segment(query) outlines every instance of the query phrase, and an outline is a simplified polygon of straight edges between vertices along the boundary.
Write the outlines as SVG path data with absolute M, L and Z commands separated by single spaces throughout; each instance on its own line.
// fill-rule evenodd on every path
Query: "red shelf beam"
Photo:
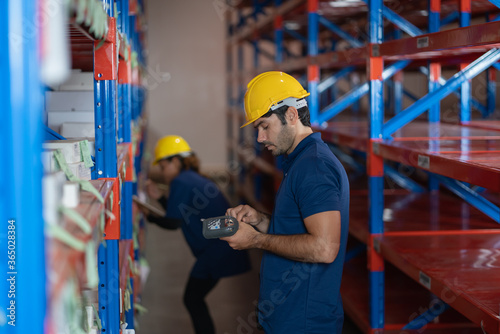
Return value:
M 463 233 L 468 234 L 483 233 L 487 230 L 496 230 L 499 226 L 477 209 L 457 197 L 440 193 L 428 193 L 422 194 L 410 193 L 405 190 L 391 190 L 387 189 L 384 194 L 384 231 L 385 235 L 423 234 L 428 235 L 452 233 Z M 360 241 L 366 244 L 369 240 L 368 221 L 369 211 L 367 191 L 351 191 L 351 200 L 350 223 L 349 230 L 350 234 Z
M 401 330 L 407 323 L 416 316 L 421 314 L 421 310 L 428 309 L 436 299 L 434 295 L 390 264 L 386 266 L 387 275 L 386 290 L 386 308 L 385 313 L 386 323 L 383 334 L 422 333 L 421 330 Z M 369 290 L 368 271 L 366 267 L 366 256 L 361 256 L 345 263 L 341 289 L 342 298 L 345 312 L 356 325 L 365 333 L 372 333 L 369 322 Z M 481 329 L 453 309 L 449 309 L 439 316 L 437 323 L 431 323 L 424 327 L 424 333 L 441 334 L 482 334 Z
M 500 296 L 500 253 L 499 249 L 500 229 L 496 229 L 496 233 L 489 231 L 481 234 L 467 235 L 462 234 L 422 236 L 384 236 L 380 238 L 380 250 L 385 259 L 393 264 L 415 280 L 425 286 L 445 302 L 475 323 L 482 326 L 486 333 L 500 333 L 500 318 L 499 314 Z
M 439 32 L 421 35 L 420 36 L 385 42 L 383 44 L 372 46 L 373 51 L 380 56 L 387 59 L 410 59 L 420 54 L 429 57 L 446 54 L 445 50 L 453 51 L 457 55 L 469 52 L 479 52 L 496 47 L 500 47 L 500 22 L 497 21 L 488 23 L 460 28 L 453 29 Z M 474 47 L 482 47 L 478 50 L 463 50 Z

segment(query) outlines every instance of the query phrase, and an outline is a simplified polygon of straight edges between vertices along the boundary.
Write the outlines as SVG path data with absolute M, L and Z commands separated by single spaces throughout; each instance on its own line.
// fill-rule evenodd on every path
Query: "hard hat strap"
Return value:
M 307 106 L 307 102 L 305 98 L 298 99 L 293 97 L 289 97 L 281 101 L 274 105 L 271 105 L 270 109 L 273 111 L 285 105 L 290 107 L 294 107 L 297 109 Z

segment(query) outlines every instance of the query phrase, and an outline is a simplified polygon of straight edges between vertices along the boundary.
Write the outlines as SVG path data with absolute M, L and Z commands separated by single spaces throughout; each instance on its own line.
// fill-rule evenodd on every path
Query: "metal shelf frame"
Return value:
M 15 221 L 16 261 L 15 267 L 9 272 L 5 271 L 0 285 L 4 291 L 9 291 L 6 274 L 15 276 L 15 298 L 10 298 L 6 292 L 0 299 L 0 332 L 5 333 L 45 333 L 47 326 L 46 312 L 48 303 L 45 252 L 49 238 L 45 238 L 42 214 L 42 178 L 43 172 L 41 158 L 43 134 L 46 128 L 43 124 L 43 86 L 40 76 L 40 46 L 42 25 L 33 25 L 32 18 L 40 17 L 40 1 L 10 0 L 0 4 L 2 12 L 0 45 L 4 46 L 4 56 L 0 62 L 2 74 L 1 89 L 5 110 L 2 123 L 1 144 L 6 161 L 0 166 L 2 195 L 0 215 L 4 221 L 4 231 L 0 232 L 0 244 L 6 248 L 2 250 L 2 267 L 7 269 L 8 220 Z M 120 302 L 127 286 L 134 288 L 134 278 L 130 268 L 128 253 L 133 260 L 140 254 L 134 252 L 132 212 L 132 195 L 137 189 L 134 173 L 134 165 L 140 166 L 142 147 L 133 148 L 132 126 L 141 122 L 144 109 L 145 89 L 140 80 L 140 68 L 145 66 L 143 30 L 135 23 L 142 14 L 137 11 L 138 7 L 144 8 L 144 1 L 114 0 L 102 0 L 102 6 L 108 16 L 108 32 L 102 39 L 94 35 L 89 28 L 70 19 L 69 30 L 73 45 L 74 66 L 85 70 L 94 69 L 94 83 L 96 150 L 96 171 L 92 177 L 105 182 L 91 181 L 93 185 L 108 184 L 106 203 L 112 198 L 114 222 L 106 224 L 103 239 L 98 251 L 99 299 L 99 313 L 103 333 L 121 334 L 120 322 L 126 322 L 128 330 L 134 328 L 133 294 L 131 298 L 131 309 L 121 311 Z M 15 327 L 6 322 L 11 300 L 16 302 Z M 125 261 L 119 262 L 119 247 L 125 247 Z M 94 214 L 98 207 L 104 214 L 105 204 L 93 206 Z M 132 64 L 132 54 L 138 60 Z M 117 46 L 120 39 L 122 44 L 119 51 Z M 12 36 L 19 37 L 14 44 Z M 93 221 L 93 227 L 100 225 Z
M 402 16 L 384 5 L 382 0 L 365 1 L 367 8 L 367 38 L 355 37 L 345 30 L 345 26 L 328 19 L 328 13 L 320 10 L 323 0 L 288 1 L 275 0 L 272 10 L 262 10 L 263 1 L 254 1 L 253 11 L 243 18 L 241 6 L 227 13 L 228 29 L 228 94 L 229 106 L 228 137 L 231 142 L 236 135 L 234 123 L 241 123 L 244 86 L 254 75 L 267 70 L 282 70 L 293 74 L 309 91 L 308 103 L 312 122 L 322 133 L 325 140 L 366 153 L 368 184 L 368 231 L 367 244 L 370 292 L 369 317 L 370 334 L 385 329 L 385 286 L 384 254 L 378 251 L 378 241 L 384 238 L 383 204 L 384 177 L 389 176 L 417 192 L 422 190 L 384 164 L 384 158 L 427 170 L 416 159 L 411 163 L 404 158 L 418 153 L 412 145 L 434 141 L 439 148 L 440 133 L 433 135 L 431 130 L 424 136 L 400 136 L 400 132 L 409 127 L 417 117 L 427 112 L 429 129 L 442 127 L 440 101 L 451 93 L 458 97 L 459 113 L 460 131 L 466 127 L 485 126 L 472 121 L 472 109 L 479 110 L 483 119 L 494 115 L 496 100 L 496 71 L 500 69 L 500 28 L 499 1 L 489 1 L 496 8 L 493 13 L 486 13 L 485 22 L 471 25 L 474 5 L 470 0 L 457 0 L 457 11 L 442 13 L 442 3 L 451 1 L 429 0 L 427 8 L 420 8 L 428 14 L 426 26 L 412 24 L 411 18 Z M 488 211 L 493 220 L 498 220 L 499 209 L 457 179 L 498 191 L 499 165 L 485 159 L 496 152 L 494 146 L 498 141 L 498 137 L 489 132 L 484 139 L 492 145 L 468 160 L 458 161 L 460 152 L 425 150 L 425 145 L 419 147 L 420 153 L 432 163 L 428 191 L 436 191 L 442 185 L 478 208 Z M 420 71 L 427 77 L 428 93 L 421 98 L 403 89 L 404 73 L 408 69 Z M 359 108 L 360 98 L 368 96 L 368 120 L 362 124 L 355 122 L 327 123 L 350 106 L 354 114 Z M 487 81 L 483 102 L 472 97 L 472 79 L 485 71 Z M 326 30 L 334 35 L 332 44 L 343 39 L 350 46 L 345 50 L 333 51 L 324 47 Z M 243 45 L 247 42 L 253 47 L 253 70 L 244 71 Z M 481 139 L 459 134 L 454 138 L 445 139 L 468 145 L 479 145 Z M 302 44 L 302 55 L 293 55 L 285 46 L 292 38 Z M 238 159 L 237 151 L 243 147 L 243 130 L 239 135 L 239 147 L 230 146 L 229 156 L 232 161 Z M 348 79 L 351 90 L 339 97 L 338 81 Z M 458 72 L 447 81 L 441 73 L 444 66 L 457 68 Z M 352 75 L 366 68 L 366 82 L 358 82 Z M 409 96 L 416 103 L 403 110 L 403 96 Z M 263 51 L 260 43 L 273 43 L 274 53 Z M 301 26 L 301 30 L 287 29 L 287 24 L 295 20 Z M 260 56 L 274 60 L 273 65 L 261 66 Z M 459 28 L 445 30 L 441 28 L 457 20 Z M 384 99 L 384 89 L 388 89 L 388 99 Z M 383 31 L 386 26 L 395 28 L 390 31 Z M 449 164 L 460 171 L 455 173 Z M 468 317 L 477 323 L 477 317 Z M 330 131 L 330 126 L 335 126 L 336 130 Z

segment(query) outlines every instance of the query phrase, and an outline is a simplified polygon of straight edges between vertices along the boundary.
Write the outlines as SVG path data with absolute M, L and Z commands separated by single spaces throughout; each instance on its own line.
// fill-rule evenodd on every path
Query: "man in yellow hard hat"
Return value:
M 321 138 L 320 134 L 312 131 L 305 97 L 309 95 L 295 79 L 286 73 L 273 71 L 258 75 L 248 84 L 245 100 L 246 126 L 250 124 L 258 131 L 258 141 L 275 155 L 283 155 L 283 179 L 276 195 L 276 203 L 272 215 L 264 214 L 247 205 L 241 205 L 227 210 L 227 214 L 236 217 L 241 224 L 237 234 L 225 239 L 233 249 L 257 248 L 264 250 L 261 267 L 261 280 L 259 301 L 257 309 L 259 323 L 267 333 L 341 333 L 343 324 L 343 309 L 339 291 L 348 232 L 349 196 L 349 184 L 344 168 Z

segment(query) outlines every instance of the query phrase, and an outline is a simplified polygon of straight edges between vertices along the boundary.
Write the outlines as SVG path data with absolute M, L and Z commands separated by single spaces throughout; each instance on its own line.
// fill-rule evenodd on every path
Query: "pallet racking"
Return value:
M 57 322 L 66 320 L 55 317 L 54 304 L 61 295 L 61 287 L 72 279 L 76 284 L 76 298 L 66 302 L 77 303 L 84 289 L 97 289 L 100 325 L 99 333 L 123 333 L 123 323 L 127 323 L 127 329 L 134 329 L 134 284 L 139 285 L 136 267 L 140 254 L 137 243 L 137 224 L 133 216 L 132 194 L 137 192 L 136 176 L 140 171 L 143 130 L 143 117 L 145 90 L 141 83 L 141 74 L 145 69 L 143 13 L 144 2 L 140 0 L 75 0 L 54 4 L 23 0 L 2 2 L 1 44 L 6 51 L 0 66 L 2 70 L 2 94 L 5 105 L 2 126 L 2 148 L 6 158 L 1 168 L 3 172 L 1 218 L 15 220 L 16 242 L 16 297 L 16 327 L 10 326 L 5 320 L 9 312 L 4 306 L 10 302 L 5 294 L 2 299 L 0 328 L 8 333 L 13 332 L 25 333 L 82 332 L 83 314 L 71 324 Z M 71 214 L 63 214 L 56 233 L 51 232 L 50 222 L 44 222 L 42 216 L 42 165 L 41 160 L 42 142 L 47 130 L 43 122 L 43 83 L 41 77 L 41 62 L 44 58 L 43 48 L 51 44 L 41 38 L 43 32 L 52 16 L 54 9 L 63 12 L 67 26 L 60 36 L 68 39 L 72 68 L 94 72 L 95 166 L 91 181 L 81 183 L 80 202 Z M 7 245 L 7 233 L 1 232 L 2 245 Z M 57 133 L 51 132 L 51 136 L 62 138 Z M 3 255 L 3 264 L 7 265 L 7 257 Z
M 353 279 L 363 268 L 362 261 L 346 260 L 346 276 L 351 284 L 343 283 L 343 295 L 355 293 L 353 282 L 360 282 L 368 290 L 352 298 L 344 298 L 345 310 L 366 333 L 398 332 L 424 329 L 429 332 L 500 333 L 498 282 L 492 278 L 498 276 L 498 241 L 500 170 L 498 120 L 478 120 L 472 109 L 478 110 L 481 118 L 496 119 L 496 71 L 498 67 L 500 38 L 499 5 L 498 1 L 430 0 L 426 3 L 373 0 L 367 1 L 257 1 L 238 1 L 228 8 L 228 132 L 230 159 L 238 159 L 238 153 L 256 142 L 250 128 L 237 134 L 237 124 L 243 124 L 242 101 L 246 83 L 256 74 L 268 70 L 283 70 L 296 76 L 311 93 L 308 101 L 312 122 L 325 140 L 334 145 L 334 152 L 356 171 L 362 168 L 357 161 L 365 160 L 369 186 L 351 192 L 351 209 L 350 235 L 366 245 L 367 280 Z M 405 286 L 392 285 L 394 270 L 385 271 L 389 263 L 432 293 L 432 300 L 442 307 L 422 311 L 415 320 L 408 314 L 395 318 L 394 295 L 408 296 Z M 404 79 L 418 72 L 427 75 L 427 93 L 420 98 L 407 91 Z M 440 120 L 447 110 L 441 110 L 441 101 L 450 94 L 458 97 L 456 118 Z M 238 182 L 255 176 L 254 169 L 268 159 L 257 149 L 256 157 L 240 175 Z M 403 166 L 415 170 L 414 174 L 427 174 L 429 182 L 427 189 L 394 168 Z M 472 322 L 441 322 L 450 306 Z M 485 72 L 481 94 L 472 94 L 473 78 Z M 419 306 L 408 299 L 399 299 L 400 309 L 416 310 Z M 256 186 L 255 194 L 246 194 L 251 202 L 263 198 L 262 186 Z M 388 179 L 409 191 L 401 192 L 387 190 Z M 457 73 L 446 80 L 441 72 L 457 69 Z M 404 109 L 403 95 L 416 101 Z M 245 66 L 245 58 L 252 52 L 253 67 Z M 278 172 L 267 164 L 266 169 L 274 176 Z M 351 90 L 340 97 L 339 92 L 347 86 Z M 359 110 L 363 102 L 368 106 L 365 113 Z M 451 198 L 440 186 L 458 196 Z M 340 112 L 351 108 L 350 117 Z M 357 262 L 356 271 L 350 267 Z M 427 112 L 427 120 L 420 117 Z

